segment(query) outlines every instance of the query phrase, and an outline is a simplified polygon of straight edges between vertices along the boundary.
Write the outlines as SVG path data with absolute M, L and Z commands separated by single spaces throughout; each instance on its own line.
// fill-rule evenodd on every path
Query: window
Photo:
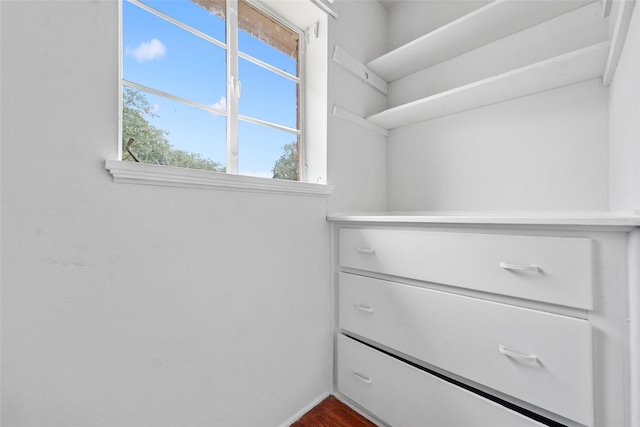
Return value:
M 302 180 L 303 168 L 302 130 L 304 33 L 246 0 L 122 0 L 122 160 L 290 180 Z

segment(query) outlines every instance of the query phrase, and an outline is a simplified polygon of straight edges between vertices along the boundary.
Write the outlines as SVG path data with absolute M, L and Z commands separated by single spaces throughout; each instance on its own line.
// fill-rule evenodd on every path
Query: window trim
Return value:
M 327 197 L 333 193 L 333 185 L 310 183 L 306 182 L 264 178 L 208 171 L 144 163 L 138 163 L 119 160 L 105 160 L 105 167 L 113 177 L 113 182 L 122 183 L 203 189 L 233 190 L 238 191 L 281 194 L 303 196 L 316 196 Z
M 122 42 L 122 20 L 119 18 L 118 45 L 118 78 L 117 115 L 118 137 L 114 147 L 114 158 L 105 161 L 105 166 L 112 176 L 114 182 L 180 187 L 248 191 L 279 194 L 328 196 L 332 194 L 334 187 L 328 184 L 327 176 L 328 100 L 327 68 L 328 54 L 328 16 L 317 7 L 312 0 L 297 2 L 284 8 L 275 0 L 260 0 L 260 6 L 282 19 L 287 24 L 291 24 L 295 28 L 308 28 L 304 33 L 305 40 L 304 44 L 305 54 L 301 64 L 305 71 L 305 83 L 301 85 L 304 105 L 301 130 L 304 136 L 302 139 L 304 158 L 300 158 L 301 176 L 299 181 L 287 181 L 269 178 L 254 177 L 141 163 L 123 162 L 122 157 L 123 59 Z M 122 9 L 124 0 L 120 0 L 118 16 L 122 17 Z M 313 27 L 315 31 L 309 36 L 309 29 Z M 314 121 L 306 122 L 310 117 L 314 117 Z M 197 180 L 190 183 L 191 177 Z M 247 0 L 254 4 L 256 0 Z

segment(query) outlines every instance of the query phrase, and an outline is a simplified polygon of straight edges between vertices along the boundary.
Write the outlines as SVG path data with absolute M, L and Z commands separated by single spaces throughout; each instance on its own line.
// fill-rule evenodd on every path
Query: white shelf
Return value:
M 563 14 L 593 2 L 595 0 L 553 1 L 535 1 L 497 0 L 406 44 L 368 63 L 367 66 L 386 81 L 391 82 L 449 59 Z
M 416 123 L 536 93 L 596 78 L 603 75 L 608 53 L 609 42 L 604 42 L 562 55 L 531 65 L 418 100 L 386 110 L 368 117 L 367 120 L 386 129 L 391 129 Z
M 353 223 L 419 224 L 482 224 L 513 225 L 539 225 L 626 227 L 640 227 L 640 212 L 582 211 L 530 211 L 476 212 L 472 211 L 462 212 L 448 212 L 434 211 L 432 212 L 395 212 L 335 213 L 327 215 L 327 220 L 332 222 Z
M 381 77 L 390 82 L 477 48 L 583 6 L 595 0 L 553 1 L 529 1 L 497 0 L 396 49 L 368 63 L 367 66 Z

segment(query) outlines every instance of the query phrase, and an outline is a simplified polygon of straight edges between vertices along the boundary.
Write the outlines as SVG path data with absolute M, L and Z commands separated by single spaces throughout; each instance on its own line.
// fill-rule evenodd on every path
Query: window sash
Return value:
M 138 0 L 124 0 L 141 8 L 152 14 L 169 22 L 201 38 L 214 44 L 215 45 L 224 49 L 227 49 L 227 44 L 192 27 L 186 24 L 181 21 L 177 20 L 150 6 Z M 195 2 L 199 4 L 199 2 Z
M 226 37 L 228 45 L 227 52 L 227 114 L 227 156 L 226 167 L 227 173 L 238 174 L 238 104 L 240 85 L 238 78 L 238 62 L 237 58 L 238 46 L 238 0 L 226 0 Z
M 304 75 L 303 58 L 305 39 L 305 33 L 289 23 L 283 22 L 263 7 L 257 8 L 249 2 L 245 0 L 241 6 L 239 0 L 190 0 L 226 20 L 226 43 L 208 35 L 138 0 L 123 0 L 135 5 L 158 17 L 167 21 L 225 50 L 226 54 L 227 99 L 227 110 L 225 111 L 121 78 L 121 86 L 129 87 L 160 96 L 227 117 L 227 148 L 226 173 L 238 175 L 238 121 L 240 120 L 288 132 L 298 137 L 298 180 L 303 181 L 303 159 L 304 153 L 302 136 L 303 132 L 303 111 L 301 107 L 304 103 L 304 89 L 301 83 Z M 241 84 L 238 78 L 238 58 L 242 58 L 280 76 L 295 82 L 297 86 L 297 129 L 244 115 L 238 114 L 238 104 Z M 239 50 L 238 43 L 238 32 L 240 28 L 253 35 L 251 21 L 247 19 L 239 20 L 238 11 L 242 7 L 250 13 L 260 13 L 266 21 L 271 21 L 296 34 L 297 56 L 287 52 L 292 50 L 292 44 L 281 38 L 277 40 L 278 44 L 274 45 L 261 37 L 257 38 L 296 59 L 297 69 L 297 77 Z M 122 154 L 122 146 L 118 151 Z

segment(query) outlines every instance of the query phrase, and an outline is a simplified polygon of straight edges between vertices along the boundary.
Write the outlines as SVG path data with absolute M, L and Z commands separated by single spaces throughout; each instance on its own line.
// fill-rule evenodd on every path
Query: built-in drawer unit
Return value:
M 420 426 L 456 427 L 487 426 L 497 427 L 542 426 L 535 421 L 516 412 L 450 383 L 343 335 L 339 334 L 337 338 L 338 352 L 337 374 L 339 391 L 359 405 L 370 409 L 372 413 L 390 425 L 411 427 Z
M 585 425 L 593 425 L 593 374 L 591 325 L 585 320 L 420 287 L 346 273 L 339 273 L 339 326 L 342 330 L 362 337 L 447 372 L 451 373 Z
M 340 264 L 343 268 L 356 269 L 522 298 L 583 309 L 593 308 L 592 271 L 593 245 L 590 238 L 532 236 L 376 229 L 341 228 L 340 233 Z

